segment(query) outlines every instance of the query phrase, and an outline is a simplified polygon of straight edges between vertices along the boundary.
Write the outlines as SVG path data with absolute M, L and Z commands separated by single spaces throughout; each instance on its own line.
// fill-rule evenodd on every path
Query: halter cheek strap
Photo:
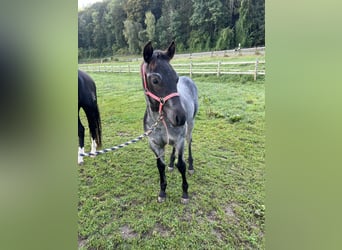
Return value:
M 164 104 L 170 99 L 176 96 L 179 96 L 179 93 L 175 92 L 168 95 L 164 97 L 158 97 L 148 90 L 147 85 L 146 67 L 148 65 L 145 63 L 143 63 L 141 67 L 141 74 L 143 78 L 144 89 L 145 91 L 145 95 L 149 96 L 153 99 L 159 102 L 159 115 L 162 115 L 162 109 Z

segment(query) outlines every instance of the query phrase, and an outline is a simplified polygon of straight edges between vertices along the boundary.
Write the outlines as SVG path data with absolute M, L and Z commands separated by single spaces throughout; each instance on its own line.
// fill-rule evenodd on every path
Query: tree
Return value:
M 192 2 L 190 1 L 176 0 L 175 4 L 175 9 L 170 14 L 170 31 L 174 38 L 177 44 L 177 49 L 178 51 L 182 51 L 188 48 L 188 42 L 190 35 L 191 29 L 190 22 L 190 18 L 189 18 L 192 14 Z
M 126 11 L 127 19 L 137 23 L 139 23 L 142 25 L 144 24 L 145 14 L 148 10 L 149 1 L 139 0 L 127 0 L 126 2 L 125 0 L 124 10 Z
M 84 58 L 89 57 L 89 53 L 88 53 L 92 46 L 92 39 L 91 39 L 93 32 L 93 27 L 91 13 L 88 9 L 83 11 L 79 12 L 78 19 L 78 46 L 82 51 L 82 53 L 79 53 L 80 57 Z
M 123 8 L 123 6 L 125 2 L 125 0 L 113 0 L 108 3 L 106 10 L 105 16 L 108 34 L 110 36 L 112 52 L 117 54 L 120 49 L 121 51 L 128 46 L 125 39 L 123 32 L 124 28 L 124 22 L 127 18 L 126 13 Z
M 222 25 L 224 17 L 223 8 L 222 4 L 220 0 L 193 0 L 193 13 L 190 19 L 190 23 L 194 30 L 198 31 L 193 33 L 193 35 L 207 37 L 206 40 L 201 41 L 200 47 L 206 49 L 210 49 L 212 43 L 215 39 L 217 35 L 218 31 Z
M 173 39 L 177 44 L 177 51 L 201 51 L 215 49 L 230 49 L 236 47 L 240 42 L 243 47 L 259 46 L 265 44 L 265 31 L 264 18 L 265 0 L 193 0 L 189 1 L 179 0 L 108 0 L 91 5 L 78 13 L 78 36 L 79 58 L 105 56 L 124 52 L 141 53 L 141 48 L 148 40 L 152 40 L 157 48 L 166 48 Z
M 129 52 L 132 53 L 139 53 L 140 51 L 139 37 L 139 33 L 142 29 L 142 28 L 141 24 L 127 19 L 128 20 L 124 21 L 124 28 L 123 33 L 125 37 L 129 47 Z
M 151 11 L 149 11 L 145 13 L 145 21 L 147 36 L 148 40 L 153 41 L 155 36 L 156 22 L 155 18 Z
M 242 47 L 248 47 L 260 45 L 264 45 L 264 32 L 265 34 L 264 25 L 264 0 L 242 0 L 240 10 L 240 15 L 236 25 L 236 42 L 238 43 L 240 42 Z
M 223 50 L 231 48 L 234 46 L 234 33 L 232 29 L 228 28 L 225 28 L 220 31 L 216 44 L 216 49 L 219 50 Z

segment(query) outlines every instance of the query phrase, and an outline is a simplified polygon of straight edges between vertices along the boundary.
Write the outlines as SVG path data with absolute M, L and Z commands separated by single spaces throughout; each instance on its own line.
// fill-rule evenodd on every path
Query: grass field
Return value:
M 181 190 L 181 176 L 177 170 L 166 173 L 168 182 L 166 202 L 157 204 L 157 197 L 159 190 L 159 176 L 154 155 L 148 146 L 147 138 L 123 149 L 92 158 L 85 158 L 84 166 L 79 166 L 78 243 L 80 249 L 265 249 L 265 86 L 263 80 L 253 81 L 251 77 L 233 77 L 199 76 L 193 78 L 198 87 L 200 108 L 196 120 L 193 135 L 193 151 L 195 174 L 188 177 L 190 202 L 187 206 L 180 203 Z M 90 73 L 96 82 L 103 129 L 103 144 L 105 148 L 125 142 L 143 133 L 142 120 L 146 106 L 140 76 L 136 74 Z M 167 148 L 167 162 L 172 148 Z M 90 150 L 88 142 L 86 152 Z M 86 123 L 83 113 L 82 120 Z M 88 135 L 86 142 L 90 141 Z

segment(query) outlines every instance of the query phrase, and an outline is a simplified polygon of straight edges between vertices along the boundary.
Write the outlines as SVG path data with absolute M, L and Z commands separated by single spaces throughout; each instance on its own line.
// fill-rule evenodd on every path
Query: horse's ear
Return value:
M 175 53 L 175 43 L 176 42 L 172 41 L 167 50 L 167 54 L 170 59 L 170 61 L 173 57 Z
M 143 55 L 144 61 L 147 63 L 149 63 L 151 60 L 153 52 L 152 42 L 150 41 L 144 46 Z

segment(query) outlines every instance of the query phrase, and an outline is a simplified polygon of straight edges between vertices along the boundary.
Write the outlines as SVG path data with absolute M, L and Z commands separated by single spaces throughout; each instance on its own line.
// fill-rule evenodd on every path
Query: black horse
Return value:
M 160 190 L 158 198 L 158 202 L 163 202 L 166 197 L 166 189 L 167 183 L 165 173 L 164 151 L 167 144 L 171 145 L 173 149 L 170 160 L 169 170 L 173 170 L 175 159 L 177 153 L 178 159 L 176 165 L 182 176 L 182 185 L 183 193 L 181 203 L 189 203 L 188 190 L 188 184 L 186 178 L 186 164 L 184 160 L 184 147 L 185 139 L 187 140 L 189 149 L 189 174 L 194 173 L 191 148 L 192 132 L 194 125 L 194 119 L 198 109 L 198 99 L 197 88 L 193 81 L 187 77 L 179 77 L 170 64 L 170 61 L 173 57 L 175 53 L 175 44 L 173 41 L 166 51 L 154 50 L 150 41 L 145 46 L 143 52 L 144 63 L 142 65 L 141 70 L 143 86 L 145 91 L 147 105 L 144 118 L 144 127 L 145 131 L 152 127 L 156 121 L 161 120 L 149 137 L 149 144 L 157 159 L 157 165 L 160 176 Z
M 79 155 L 84 153 L 84 141 L 85 129 L 81 122 L 79 114 L 81 108 L 83 109 L 86 115 L 91 136 L 91 153 L 95 153 L 97 148 L 101 146 L 102 143 L 101 138 L 101 122 L 99 109 L 97 103 L 97 98 L 96 87 L 95 83 L 89 75 L 82 71 L 78 70 L 78 135 L 79 139 L 78 158 L 78 164 L 83 164 L 83 157 Z

